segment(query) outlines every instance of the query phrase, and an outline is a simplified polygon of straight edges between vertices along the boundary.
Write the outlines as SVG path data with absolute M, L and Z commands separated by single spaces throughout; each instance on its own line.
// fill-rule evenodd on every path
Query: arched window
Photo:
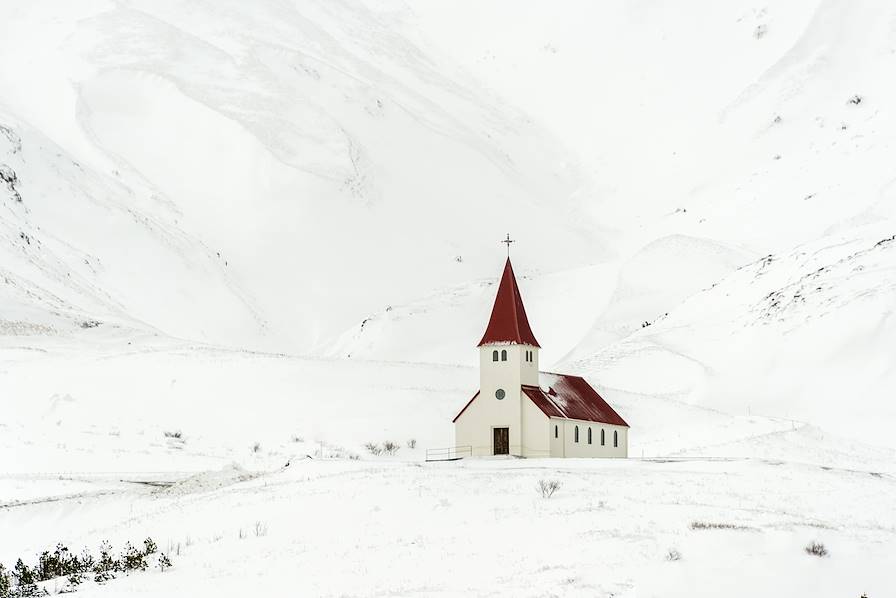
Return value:
M 577 444 L 579 441 L 579 427 L 577 426 L 575 426 L 574 435 L 574 440 Z
M 507 359 L 507 352 L 506 350 L 502 350 L 501 353 L 501 361 L 506 361 Z
M 618 447 L 618 431 L 614 431 L 614 447 Z
M 554 429 L 555 434 L 555 438 L 558 438 L 558 427 L 559 426 L 555 425 L 555 431 Z
M 605 430 L 603 429 L 601 429 L 601 446 L 604 446 L 605 444 Z
M 493 361 L 497 362 L 498 360 L 498 351 L 496 350 L 494 350 L 492 355 Z
M 588 431 L 588 443 L 589 445 L 592 444 L 592 430 L 589 426 Z

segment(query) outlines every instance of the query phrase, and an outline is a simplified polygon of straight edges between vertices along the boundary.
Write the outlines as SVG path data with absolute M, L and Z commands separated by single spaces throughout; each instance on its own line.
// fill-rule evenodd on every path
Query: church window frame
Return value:
M 614 447 L 618 448 L 618 431 L 614 430 Z
M 592 443 L 592 431 L 591 427 L 588 428 L 587 441 L 590 446 Z
M 574 431 L 574 441 L 575 443 L 579 443 L 579 427 L 580 426 L 576 425 Z
M 499 355 L 498 350 L 493 350 L 492 354 L 492 358 L 493 362 L 497 362 L 499 359 Z
M 506 362 L 507 360 L 507 353 L 506 349 L 502 350 L 501 351 L 501 360 L 502 362 Z
M 557 435 L 559 434 L 558 425 L 555 424 L 554 431 L 554 437 L 556 440 L 559 436 Z
M 601 432 L 601 446 L 605 446 L 605 431 L 602 427 Z

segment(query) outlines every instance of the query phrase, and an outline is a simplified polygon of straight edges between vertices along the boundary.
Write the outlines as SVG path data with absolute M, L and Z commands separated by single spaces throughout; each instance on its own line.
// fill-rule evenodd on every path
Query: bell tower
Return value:
M 523 385 L 538 386 L 538 356 L 540 347 L 530 327 L 509 256 L 504 268 L 487 328 L 478 345 L 480 353 L 480 399 L 490 405 L 489 409 L 494 415 L 494 421 L 502 424 L 492 430 L 494 434 L 495 454 L 499 454 L 502 435 L 507 434 L 508 454 L 521 454 L 521 406 Z M 507 432 L 502 430 L 506 421 Z

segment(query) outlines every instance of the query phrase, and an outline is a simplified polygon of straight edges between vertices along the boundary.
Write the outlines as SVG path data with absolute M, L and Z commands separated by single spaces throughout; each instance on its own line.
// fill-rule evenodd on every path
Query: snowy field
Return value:
M 88 580 L 77 591 L 83 596 L 242 596 L 260 593 L 308 596 L 753 596 L 757 595 L 886 596 L 896 590 L 888 568 L 896 543 L 896 451 L 871 447 L 795 420 L 726 414 L 660 397 L 608 393 L 625 417 L 636 421 L 629 461 L 489 459 L 426 464 L 425 449 L 450 443 L 450 418 L 476 372 L 470 368 L 301 358 L 230 351 L 154 341 L 151 348 L 70 353 L 57 344 L 54 358 L 4 350 L 5 379 L 29 405 L 2 424 L 0 491 L 0 563 L 31 558 L 61 542 L 77 553 L 107 540 L 117 547 L 151 536 L 175 564 L 171 569 L 131 573 L 100 585 Z M 370 456 L 362 444 L 392 440 L 401 446 L 395 456 Z M 547 499 L 537 489 L 539 480 L 558 480 L 561 488 Z M 812 541 L 822 542 L 830 553 L 822 558 L 804 553 Z M 63 577 L 45 584 L 50 592 L 63 591 L 68 585 Z M 96 377 L 107 376 L 104 393 L 97 393 Z M 323 397 L 299 388 L 328 389 Z
M 891 595 L 896 589 L 890 569 L 896 530 L 894 523 L 895 471 L 877 472 L 759 459 L 693 459 L 665 461 L 495 460 L 433 464 L 395 460 L 293 460 L 287 468 L 248 474 L 237 468 L 189 476 L 174 473 L 151 480 L 173 482 L 162 487 L 140 484 L 148 477 L 123 472 L 114 478 L 80 473 L 52 479 L 32 476 L 19 503 L 1 505 L 2 529 L 25 532 L 15 543 L 5 540 L 1 548 L 4 560 L 62 542 L 75 549 L 109 539 L 115 546 L 150 535 L 175 560 L 173 569 L 133 573 L 99 586 L 87 581 L 77 592 L 82 596 L 169 595 L 243 596 L 261 594 L 311 596 L 720 596 L 793 595 L 826 597 Z M 540 479 L 555 479 L 562 485 L 552 498 L 543 498 L 536 488 Z M 812 541 L 823 542 L 830 554 L 823 558 L 807 555 L 803 548 Z M 0 480 L 16 496 L 24 478 L 15 476 Z M 43 488 L 45 498 L 39 501 L 32 491 Z M 668 560 L 670 551 L 677 551 L 681 560 Z M 702 524 L 732 527 L 702 529 Z

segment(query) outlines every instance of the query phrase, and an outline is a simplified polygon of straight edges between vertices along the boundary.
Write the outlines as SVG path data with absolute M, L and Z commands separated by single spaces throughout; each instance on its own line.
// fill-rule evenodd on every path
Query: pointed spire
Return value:
M 510 261 L 508 256 L 499 286 L 489 322 L 484 335 L 478 346 L 494 343 L 526 344 L 541 348 L 531 330 Z

